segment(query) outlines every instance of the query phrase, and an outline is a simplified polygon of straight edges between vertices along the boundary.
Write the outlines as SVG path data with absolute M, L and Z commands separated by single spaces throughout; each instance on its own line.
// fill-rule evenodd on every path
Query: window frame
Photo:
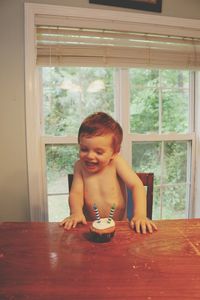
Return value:
M 121 29 L 132 26 L 138 30 L 142 30 L 147 32 L 175 34 L 178 26 L 180 35 L 185 36 L 189 35 L 195 37 L 200 37 L 199 28 L 200 30 L 200 22 L 196 20 L 168 17 L 126 12 L 96 9 L 37 4 L 25 3 L 25 86 L 26 108 L 27 157 L 30 210 L 31 221 L 48 221 L 46 195 L 47 197 L 45 174 L 45 144 L 76 144 L 76 137 L 54 137 L 42 136 L 40 127 L 41 123 L 41 109 L 39 101 L 40 95 L 39 76 L 36 69 L 35 28 L 35 22 L 36 16 L 42 16 L 49 24 L 54 24 L 55 20 L 63 23 L 66 16 L 82 18 L 87 22 L 88 19 L 91 23 L 91 15 L 96 17 L 93 21 L 102 24 L 102 21 L 107 21 L 106 26 L 117 27 Z M 200 143 L 200 123 L 199 119 L 200 113 L 200 104 L 196 100 L 195 109 L 195 120 L 196 132 L 189 133 L 193 144 L 192 173 L 192 189 L 189 213 L 189 217 L 196 217 L 200 216 L 200 205 L 198 198 L 200 195 Z M 127 89 L 123 89 L 123 86 L 128 84 L 126 70 L 122 70 L 117 76 L 119 83 L 116 100 L 119 108 L 116 112 L 117 119 L 120 121 L 124 130 L 128 132 L 129 122 L 127 115 L 129 116 L 129 109 L 128 104 L 124 105 L 119 104 L 120 98 L 128 98 Z M 128 134 L 126 143 L 123 144 L 122 152 L 131 163 L 131 141 L 144 141 L 144 136 Z M 199 72 L 196 72 L 195 79 L 196 84 L 193 96 L 198 100 L 200 96 L 199 85 L 200 87 L 200 79 Z M 154 138 L 155 142 L 158 138 L 158 136 L 146 136 L 147 140 Z M 162 138 L 167 138 L 165 134 Z

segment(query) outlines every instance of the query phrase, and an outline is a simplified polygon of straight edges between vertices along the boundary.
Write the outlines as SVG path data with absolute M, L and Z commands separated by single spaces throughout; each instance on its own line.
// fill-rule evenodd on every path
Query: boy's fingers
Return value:
M 157 227 L 154 223 L 150 221 L 151 222 L 147 223 L 147 227 L 149 232 L 152 233 L 154 230 L 157 231 Z
M 146 234 L 146 223 L 142 222 L 141 225 L 141 229 L 143 234 Z
M 153 231 L 151 223 L 147 223 L 147 228 L 149 233 L 152 233 Z
M 66 224 L 66 222 L 67 224 L 70 219 L 70 215 L 69 217 L 67 217 L 58 224 L 61 226 L 62 226 Z
M 76 222 L 74 219 L 72 227 L 75 228 L 77 224 L 77 220 Z
M 72 220 L 69 219 L 65 222 L 64 229 L 68 230 L 71 229 L 72 225 Z
M 140 233 L 140 223 L 136 221 L 131 221 L 130 225 L 131 223 L 131 228 L 137 232 L 138 233 Z
M 86 219 L 84 218 L 82 221 L 82 223 L 86 225 L 87 223 Z
M 130 222 L 130 226 L 133 230 L 135 226 L 135 225 L 133 221 Z
M 157 227 L 152 221 L 147 219 L 148 220 L 143 221 L 137 220 L 131 220 L 130 223 L 130 227 L 138 233 L 141 233 L 146 234 L 147 230 L 148 230 L 149 233 L 153 233 L 154 230 L 157 231 Z
M 67 219 L 66 217 L 65 219 L 60 222 L 59 225 L 59 226 L 63 226 L 65 223 Z
M 140 224 L 141 223 L 137 222 L 135 224 L 135 229 L 137 233 L 140 233 Z
M 153 229 L 157 231 L 158 230 L 157 226 L 153 223 L 151 223 L 151 224 L 153 228 Z

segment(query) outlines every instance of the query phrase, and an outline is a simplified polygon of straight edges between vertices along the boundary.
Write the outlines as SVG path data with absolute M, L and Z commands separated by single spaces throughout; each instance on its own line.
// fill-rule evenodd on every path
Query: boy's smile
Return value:
M 89 172 L 95 173 L 101 171 L 104 167 L 108 165 L 115 155 L 112 146 L 112 134 L 105 134 L 107 135 L 97 136 L 88 137 L 84 136 L 80 137 L 80 146 L 79 155 L 80 159 L 82 162 L 85 169 Z

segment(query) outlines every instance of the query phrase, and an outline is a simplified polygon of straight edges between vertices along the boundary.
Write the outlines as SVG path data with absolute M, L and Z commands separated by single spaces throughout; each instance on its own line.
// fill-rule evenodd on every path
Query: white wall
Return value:
M 24 89 L 25 84 L 24 79 L 24 4 L 26 2 L 49 4 L 72 6 L 85 7 L 113 10 L 128 10 L 121 8 L 91 4 L 89 4 L 89 0 L 34 0 L 30 1 L 20 0 L 0 0 L 0 94 L 0 221 L 8 220 L 9 221 L 23 221 L 30 220 L 27 177 L 26 144 L 25 104 Z M 200 0 L 163 0 L 163 7 L 161 15 L 178 17 L 200 19 Z

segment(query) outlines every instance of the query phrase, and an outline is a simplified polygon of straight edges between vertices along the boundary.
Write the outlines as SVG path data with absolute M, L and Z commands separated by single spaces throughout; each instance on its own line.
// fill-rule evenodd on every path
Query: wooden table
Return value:
M 88 233 L 90 224 L 68 231 L 64 231 L 57 223 L 0 223 L 0 300 L 12 299 L 23 300 L 30 300 L 95 299 L 117 299 L 121 300 L 130 299 L 160 299 L 166 299 L 171 300 L 176 299 L 187 300 L 200 299 L 200 219 L 164 221 L 156 221 L 159 230 L 153 234 L 140 235 L 129 229 L 127 222 L 116 222 L 116 233 L 111 242 L 98 244 L 90 241 Z

